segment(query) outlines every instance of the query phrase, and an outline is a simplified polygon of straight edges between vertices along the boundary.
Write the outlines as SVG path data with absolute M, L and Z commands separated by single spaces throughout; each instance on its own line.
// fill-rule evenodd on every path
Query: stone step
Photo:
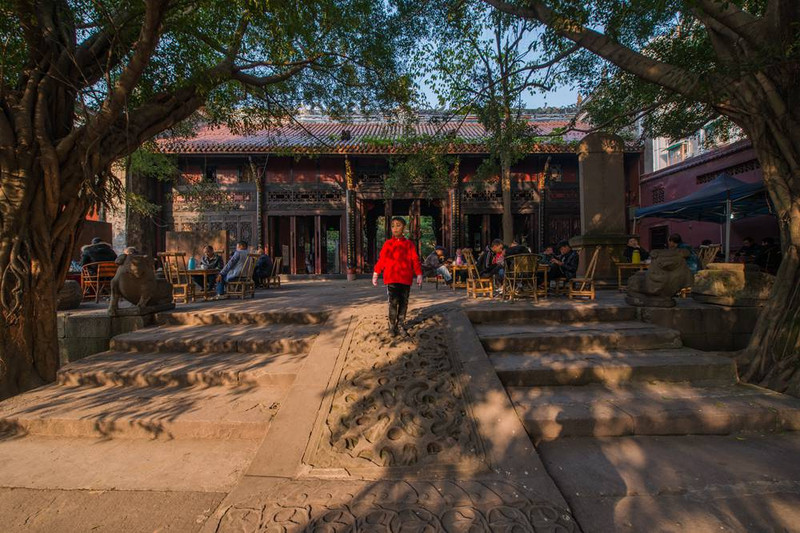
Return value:
M 206 354 L 158 352 L 138 353 L 110 351 L 95 355 L 67 365 L 59 371 L 57 379 L 58 384 L 71 387 L 80 386 L 101 387 L 109 385 L 143 387 L 181 387 L 198 385 L 235 387 L 261 385 L 290 386 L 305 359 L 305 355 L 297 354 L 243 353 L 239 352 Z
M 579 353 L 524 353 L 492 352 L 490 359 L 503 384 L 508 387 L 522 387 L 568 385 L 583 385 L 591 383 L 603 383 L 614 384 L 629 381 L 708 381 L 717 380 L 734 384 L 737 380 L 735 361 L 729 357 L 683 348 L 639 351 L 597 350 Z
M 109 349 L 113 351 L 148 352 L 227 353 L 231 352 L 254 353 L 290 353 L 295 354 L 307 352 L 320 330 L 320 326 L 308 325 L 198 325 L 194 326 L 174 326 L 144 329 L 111 338 Z
M 519 303 L 499 303 L 488 308 L 469 309 L 465 311 L 473 324 L 483 324 L 500 323 L 513 325 L 522 324 L 563 324 L 573 322 L 597 322 L 634 321 L 638 319 L 638 308 L 626 305 L 620 305 L 606 306 L 594 305 L 563 307 L 521 307 Z
M 0 462 L 2 466 L 2 486 L 43 490 L 58 489 L 76 491 L 149 491 L 228 492 L 237 484 L 255 455 L 261 441 L 257 439 L 220 440 L 168 439 L 108 439 L 93 437 L 54 437 L 29 435 L 23 437 L 0 439 Z M 3 529 L 10 530 L 6 522 Z
M 568 437 L 606 437 L 632 435 L 730 434 L 745 431 L 765 432 L 787 430 L 800 430 L 800 399 L 791 397 L 749 385 L 742 384 L 722 386 L 716 383 L 640 383 L 618 387 L 598 385 L 518 388 L 512 387 L 507 389 L 519 416 L 534 443 Z
M 506 325 L 496 324 L 476 325 L 475 329 L 485 349 L 489 352 L 580 352 L 590 350 L 641 350 L 679 348 L 683 345 L 678 331 L 637 321 L 620 321 L 618 322 L 578 322 L 566 324 L 538 325 L 533 324 L 521 325 Z
M 4 401 L 0 405 L 0 434 L 64 437 L 140 438 L 155 439 L 262 439 L 286 392 L 287 387 L 162 387 L 144 388 L 122 387 L 66 387 L 50 385 Z
M 194 311 L 161 313 L 157 315 L 156 320 L 159 324 L 170 325 L 185 325 L 189 326 L 206 325 L 263 325 L 286 324 L 305 324 L 310 325 L 323 323 L 328 319 L 329 313 L 320 311 L 254 311 L 250 312 L 234 311 L 223 312 L 205 310 L 207 311 Z

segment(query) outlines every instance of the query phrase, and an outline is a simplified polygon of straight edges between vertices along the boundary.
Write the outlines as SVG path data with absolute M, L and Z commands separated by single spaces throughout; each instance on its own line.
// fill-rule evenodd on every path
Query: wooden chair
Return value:
M 118 266 L 114 261 L 105 261 L 86 264 L 81 269 L 81 275 L 82 297 L 84 301 L 94 298 L 98 303 L 102 295 L 110 296 L 110 291 L 111 281 L 116 273 Z
M 468 297 L 476 298 L 480 295 L 484 295 L 488 294 L 491 299 L 494 295 L 494 279 L 491 277 L 486 278 L 480 276 L 471 250 L 464 250 L 464 256 L 467 263 L 468 270 L 467 285 L 467 293 Z
M 234 280 L 226 283 L 226 292 L 230 297 L 237 296 L 243 299 L 248 295 L 254 298 L 255 288 L 255 283 L 253 279 L 253 274 L 257 260 L 261 256 L 258 254 L 248 254 L 239 276 Z
M 510 268 L 506 269 L 505 276 L 503 280 L 503 298 L 512 301 L 518 296 L 523 295 L 533 295 L 534 301 L 538 303 L 537 275 L 538 265 L 538 256 L 534 254 L 518 254 L 506 259 L 507 266 L 510 262 Z
M 596 266 L 601 248 L 601 246 L 596 246 L 588 265 L 584 276 L 571 279 L 568 283 L 568 296 L 570 299 L 583 298 L 594 300 L 596 296 L 594 278 Z
M 281 277 L 282 257 L 276 257 L 273 262 L 272 270 L 269 276 L 265 279 L 264 283 L 266 288 L 277 287 L 279 288 L 281 283 Z
M 708 245 L 700 246 L 698 254 L 698 260 L 700 269 L 706 269 L 708 264 L 715 262 L 715 260 L 721 248 L 721 244 L 712 244 Z
M 195 285 L 194 281 L 187 271 L 185 252 L 160 252 L 158 254 L 163 266 L 165 277 L 172 285 L 173 299 L 175 303 L 188 303 L 195 300 Z

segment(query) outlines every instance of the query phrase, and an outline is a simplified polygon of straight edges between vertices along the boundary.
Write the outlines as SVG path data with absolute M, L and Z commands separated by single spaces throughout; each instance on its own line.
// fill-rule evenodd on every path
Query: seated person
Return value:
M 505 257 L 510 257 L 514 255 L 525 254 L 530 253 L 530 249 L 523 244 L 519 244 L 518 240 L 514 240 L 505 252 Z
M 494 239 L 490 245 L 483 251 L 476 262 L 476 266 L 480 277 L 484 278 L 493 277 L 498 281 L 502 281 L 505 267 L 503 254 L 504 246 L 503 242 L 499 239 Z
M 761 248 L 757 245 L 752 237 L 746 237 L 743 241 L 743 245 L 737 252 L 734 257 L 734 262 L 747 263 L 753 263 Z
M 668 249 L 685 249 L 689 251 L 689 255 L 686 259 L 687 265 L 692 273 L 695 274 L 699 269 L 699 261 L 698 257 L 690 245 L 683 242 L 681 236 L 677 233 L 671 234 L 668 239 Z
M 264 246 L 262 255 L 258 259 L 256 263 L 253 276 L 254 276 L 254 281 L 258 287 L 265 285 L 265 280 L 271 275 L 273 267 L 273 261 L 269 255 L 267 246 Z
M 200 265 L 200 269 L 219 269 L 223 268 L 223 258 L 216 253 L 211 245 L 207 245 L 204 249 L 204 252 L 201 258 Z
M 109 244 L 104 242 L 100 238 L 96 237 L 92 239 L 90 246 L 89 244 L 81 248 L 82 255 L 81 257 L 80 266 L 82 267 L 88 264 L 99 262 L 115 262 L 117 255 Z M 90 267 L 90 272 L 94 274 L 94 269 Z
M 216 253 L 211 245 L 207 245 L 204 249 L 204 253 L 201 257 L 199 268 L 203 270 L 220 270 L 223 266 L 223 259 Z M 192 276 L 193 280 L 197 285 L 202 286 L 204 278 L 200 275 Z M 203 290 L 210 290 L 213 281 L 206 276 L 209 286 L 203 288 Z
M 552 264 L 552 260 L 555 258 L 554 247 L 552 246 L 547 246 L 544 251 L 538 254 L 539 258 L 539 264 L 549 266 Z
M 464 257 L 461 249 L 460 248 L 455 250 L 455 258 L 453 262 L 455 265 L 460 266 L 466 265 L 466 261 Z
M 576 277 L 579 264 L 579 258 L 578 253 L 573 250 L 567 241 L 561 241 L 558 245 L 560 254 L 551 260 L 551 264 L 549 274 L 551 279 L 558 279 L 562 278 L 570 280 Z
M 434 250 L 425 260 L 422 265 L 422 271 L 425 276 L 430 276 L 441 275 L 447 284 L 452 283 L 452 276 L 444 263 L 445 261 L 445 248 L 442 246 L 436 246 Z
M 225 299 L 225 285 L 238 279 L 247 260 L 248 256 L 248 243 L 245 241 L 239 241 L 236 246 L 236 250 L 227 263 L 222 269 L 216 278 L 217 286 L 216 290 L 217 294 L 216 299 Z
M 775 274 L 780 264 L 782 257 L 781 247 L 776 243 L 774 239 L 770 237 L 767 237 L 762 240 L 760 249 L 755 258 L 755 262 L 760 268 L 764 272 Z
M 639 251 L 640 258 L 640 262 L 645 262 L 649 257 L 649 253 L 644 249 L 640 245 L 638 237 L 631 237 L 628 241 L 626 248 L 623 253 L 623 257 L 627 263 L 633 263 L 633 254 L 635 250 Z

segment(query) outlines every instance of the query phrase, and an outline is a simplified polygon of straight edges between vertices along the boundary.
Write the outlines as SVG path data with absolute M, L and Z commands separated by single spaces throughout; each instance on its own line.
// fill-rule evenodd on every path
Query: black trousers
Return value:
M 397 283 L 387 284 L 388 300 L 389 307 L 388 316 L 390 329 L 394 329 L 405 321 L 411 285 Z

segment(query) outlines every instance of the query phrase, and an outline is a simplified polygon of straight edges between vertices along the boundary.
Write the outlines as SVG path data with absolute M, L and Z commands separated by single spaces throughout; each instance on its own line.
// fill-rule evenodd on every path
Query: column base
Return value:
M 624 261 L 623 255 L 627 242 L 631 235 L 625 234 L 588 234 L 574 237 L 569 240 L 570 246 L 578 251 L 580 259 L 578 276 L 584 275 L 592 254 L 596 246 L 602 246 L 596 267 L 594 279 L 600 287 L 616 287 L 618 283 L 617 271 L 614 263 Z

